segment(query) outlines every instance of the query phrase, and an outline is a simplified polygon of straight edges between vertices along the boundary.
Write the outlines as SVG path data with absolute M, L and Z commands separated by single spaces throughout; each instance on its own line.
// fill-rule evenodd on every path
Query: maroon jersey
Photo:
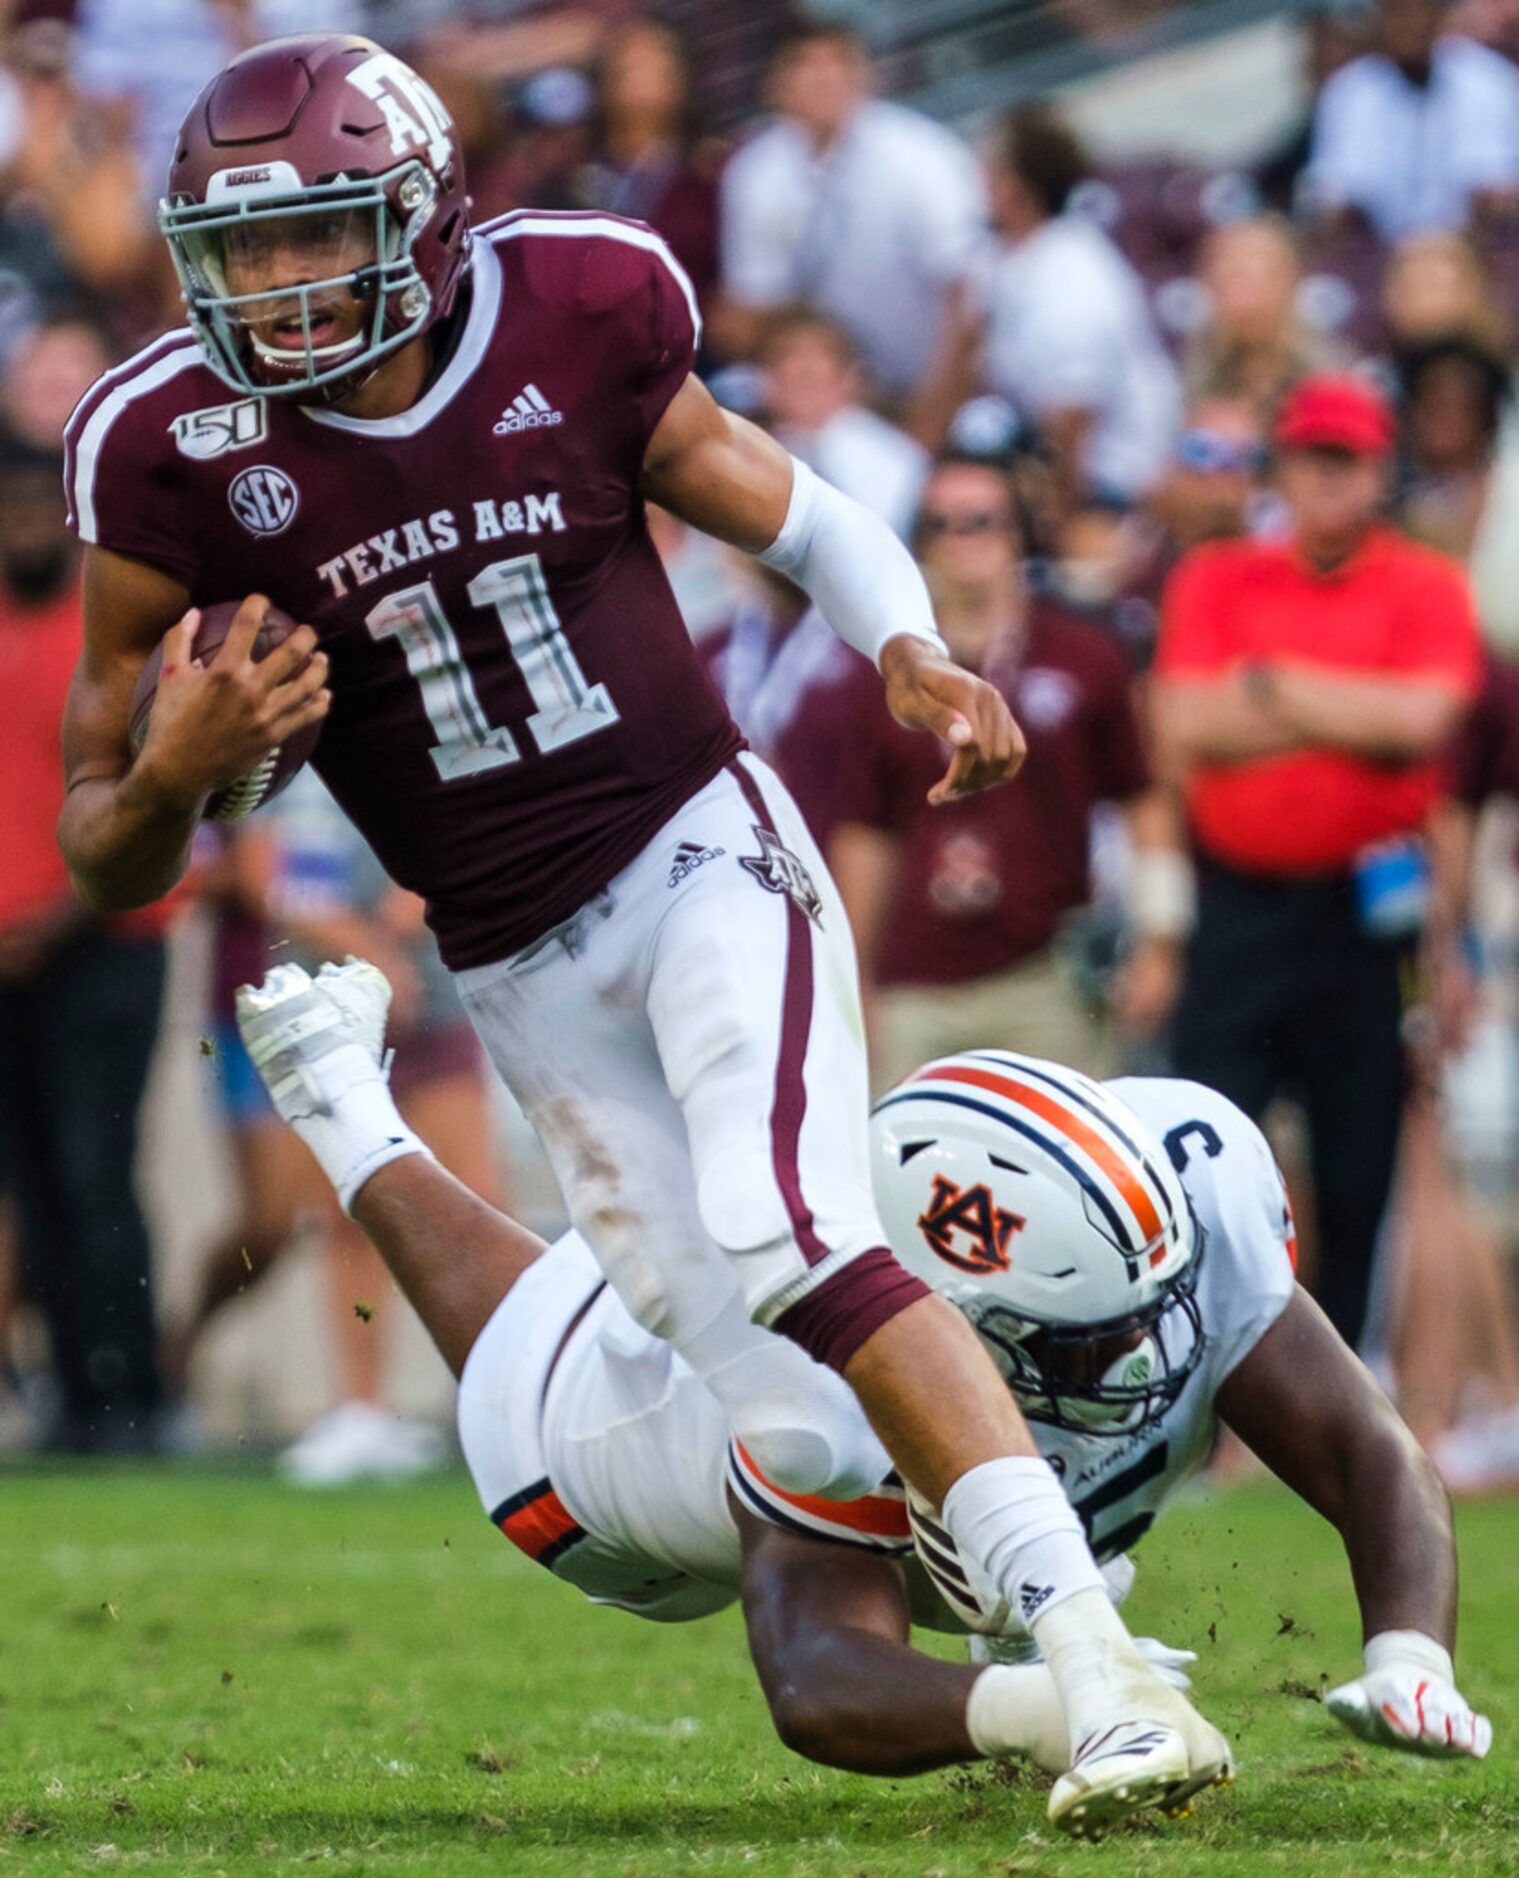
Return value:
M 794 773 L 804 776 L 809 792 L 795 796 L 816 842 L 825 849 L 832 825 L 822 786 L 838 783 L 836 768 L 830 763 L 826 776 L 816 776 L 807 745 L 816 734 L 819 693 L 853 681 L 856 668 L 868 675 L 879 698 L 882 684 L 874 666 L 839 640 L 814 607 L 779 636 L 769 610 L 758 604 L 742 606 L 727 623 L 698 640 L 699 657 L 751 749 L 789 781 Z
M 1519 797 L 1519 666 L 1508 660 L 1489 656 L 1486 662 L 1481 689 L 1448 755 L 1450 790 L 1458 800 L 1476 811 L 1494 796 Z
M 890 834 L 901 842 L 892 904 L 884 920 L 876 974 L 879 984 L 957 984 L 1002 971 L 1049 946 L 1065 916 L 1089 898 L 1088 859 L 1091 811 L 1099 801 L 1129 801 L 1150 782 L 1124 658 L 1113 642 L 1097 629 L 1036 599 L 1017 660 L 984 673 L 1005 694 L 1028 740 L 1027 761 L 1010 784 L 932 809 L 925 798 L 948 761 L 948 748 L 896 724 L 885 708 L 878 677 L 862 659 L 845 684 L 814 692 L 793 730 L 782 775 L 803 807 L 822 802 L 830 826 L 855 821 Z
M 689 281 L 652 230 L 605 215 L 520 212 L 476 232 L 468 302 L 459 313 L 450 354 L 416 405 L 391 419 L 363 420 L 277 398 L 230 400 L 187 330 L 167 335 L 100 381 L 78 406 L 67 431 L 71 515 L 81 539 L 152 564 L 182 582 L 196 604 L 261 592 L 316 629 L 331 660 L 332 706 L 314 762 L 394 879 L 425 897 L 445 961 L 457 970 L 506 957 L 569 916 L 639 852 L 653 833 L 742 743 L 697 660 L 646 529 L 639 487 L 645 444 L 691 367 L 700 331 Z

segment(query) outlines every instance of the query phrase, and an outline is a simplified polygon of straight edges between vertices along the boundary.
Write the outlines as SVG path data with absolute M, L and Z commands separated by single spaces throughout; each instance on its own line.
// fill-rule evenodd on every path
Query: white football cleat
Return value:
M 292 1482 L 307 1487 L 335 1487 L 361 1480 L 403 1480 L 441 1468 L 448 1456 L 444 1438 L 436 1428 L 390 1414 L 376 1405 L 357 1401 L 343 1403 L 316 1422 L 278 1459 L 279 1472 Z
M 1512 1491 L 1519 1482 L 1519 1405 L 1459 1422 L 1431 1443 L 1430 1453 L 1448 1489 L 1454 1494 L 1474 1494 Z
M 1174 1690 L 1161 1689 L 1155 1706 L 1159 1718 L 1123 1720 L 1086 1738 L 1080 1745 L 1069 1769 L 1054 1784 L 1047 1813 L 1053 1824 L 1074 1838 L 1096 1839 L 1136 1812 L 1157 1806 L 1170 1818 L 1189 1815 L 1193 1798 L 1206 1787 L 1233 1784 L 1232 1757 L 1226 1739 Z
M 1184 1736 L 1178 1730 L 1141 1720 L 1116 1724 L 1083 1742 L 1069 1769 L 1057 1779 L 1049 1800 L 1048 1815 L 1053 1824 L 1072 1837 L 1095 1840 L 1135 1812 L 1161 1804 L 1187 1782 L 1192 1772 Z
M 294 1122 L 331 1111 L 335 1099 L 360 1081 L 385 1081 L 384 1030 L 392 989 L 380 969 L 366 961 L 350 958 L 341 965 L 324 964 L 314 980 L 297 964 L 275 966 L 260 986 L 240 986 L 236 996 L 237 1018 L 242 1039 L 283 1120 Z

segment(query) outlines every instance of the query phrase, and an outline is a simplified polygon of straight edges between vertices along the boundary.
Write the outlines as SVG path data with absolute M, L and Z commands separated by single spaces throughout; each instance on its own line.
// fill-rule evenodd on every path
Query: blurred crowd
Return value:
M 838 14 L 731 8 L 730 32 L 617 4 L 453 10 L 377 0 L 15 0 L 0 62 L 0 681 L 12 714 L 0 751 L 0 1357 L 14 1440 L 66 1451 L 125 1452 L 192 1440 L 202 1337 L 294 1242 L 319 1245 L 329 1303 L 330 1409 L 283 1457 L 310 1483 L 435 1465 L 442 1437 L 389 1408 L 381 1322 L 401 1303 L 264 1099 L 231 1023 L 231 990 L 284 957 L 371 956 L 396 984 L 396 1085 L 413 1124 L 470 1184 L 499 1199 L 513 1181 L 487 1076 L 414 901 L 391 885 L 310 776 L 249 825 L 208 834 L 186 889 L 146 915 L 102 922 L 74 902 L 51 836 L 61 790 L 56 731 L 79 635 L 78 563 L 64 526 L 58 457 L 65 416 L 94 377 L 181 314 L 152 206 L 177 124 L 201 84 L 243 44 L 310 26 L 372 29 L 421 67 L 460 127 L 478 219 L 526 205 L 602 209 L 652 222 L 691 276 L 706 319 L 702 370 L 714 392 L 900 531 L 925 571 L 951 655 L 1004 687 L 1030 743 L 1020 778 L 989 797 L 928 809 L 939 752 L 891 723 L 874 677 L 784 580 L 655 514 L 650 519 L 688 624 L 745 734 L 793 788 L 833 866 L 856 930 L 878 1086 L 943 1050 L 1000 1045 L 1106 1073 L 1168 1071 L 1209 1081 L 1266 1123 L 1290 1179 L 1304 1273 L 1337 1325 L 1377 1363 L 1456 1487 L 1519 1485 L 1519 1345 L 1513 1309 L 1519 666 L 1519 419 L 1512 406 L 1519 296 L 1519 8 L 1505 0 L 1378 0 L 1302 13 L 1300 118 L 1274 146 L 1222 171 L 1166 154 L 1116 165 L 1093 159 L 1060 102 L 1027 98 L 969 134 L 888 98 L 867 40 Z M 172 1312 L 157 1301 L 155 1247 L 132 1183 L 141 1097 L 159 1035 L 167 950 L 198 932 L 201 1088 L 230 1147 L 232 1210 Z

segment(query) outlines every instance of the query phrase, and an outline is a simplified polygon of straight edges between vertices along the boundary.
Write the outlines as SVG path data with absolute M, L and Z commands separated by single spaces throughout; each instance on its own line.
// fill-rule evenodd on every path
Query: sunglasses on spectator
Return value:
M 1176 446 L 1176 462 L 1188 470 L 1209 473 L 1257 473 L 1265 467 L 1266 452 L 1260 443 L 1242 440 L 1209 430 L 1193 428 L 1183 432 Z
M 943 535 L 962 536 L 1011 532 L 1013 525 L 1012 516 L 1005 510 L 972 510 L 949 512 L 924 510 L 918 518 L 918 532 L 924 540 L 935 539 Z

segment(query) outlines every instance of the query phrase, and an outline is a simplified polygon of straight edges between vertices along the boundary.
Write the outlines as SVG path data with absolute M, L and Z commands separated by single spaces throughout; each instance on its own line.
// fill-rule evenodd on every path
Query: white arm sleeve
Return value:
M 786 518 L 775 541 L 757 557 L 796 582 L 811 597 L 839 638 L 878 665 L 885 643 L 901 633 L 922 639 L 948 656 L 935 624 L 927 588 L 909 552 L 883 520 L 818 477 L 808 466 L 793 457 L 793 485 Z

